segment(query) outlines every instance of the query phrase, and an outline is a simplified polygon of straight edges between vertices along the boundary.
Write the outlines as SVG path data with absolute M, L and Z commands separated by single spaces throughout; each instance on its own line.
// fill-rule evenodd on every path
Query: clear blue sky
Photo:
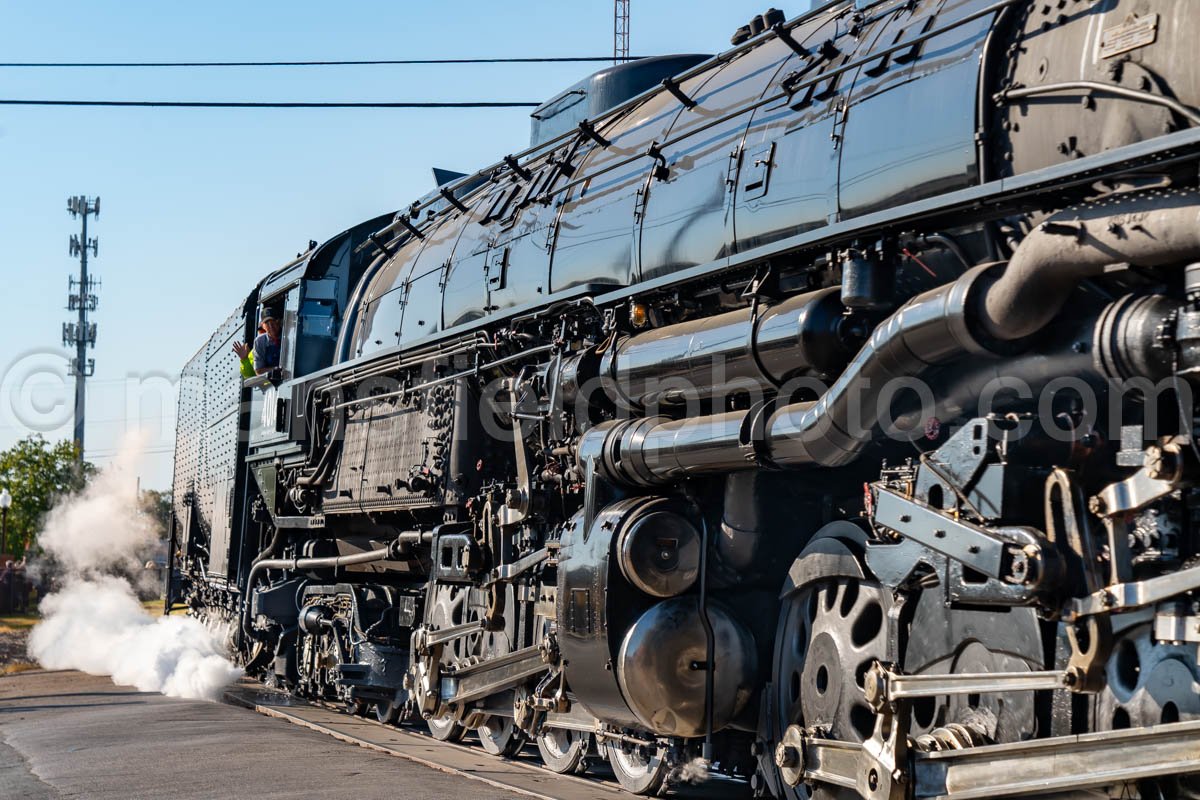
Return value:
M 64 211 L 68 195 L 101 195 L 103 212 L 93 227 L 101 247 L 92 269 L 101 279 L 96 373 L 89 390 L 87 457 L 106 464 L 126 430 L 141 427 L 149 434 L 142 486 L 165 487 L 170 484 L 174 382 L 181 366 L 262 274 L 291 258 L 310 238 L 321 240 L 362 220 L 404 205 L 432 188 L 431 165 L 469 171 L 525 146 L 528 136 L 528 110 L 223 110 L 0 107 L 0 449 L 36 428 L 52 440 L 70 437 L 72 389 L 65 377 L 67 352 L 60 343 L 69 275 L 78 267 L 66 250 L 77 224 Z M 0 0 L 0 61 L 285 60 L 611 54 L 613 6 L 609 0 L 545 0 L 327 3 L 310 0 L 193 3 Z M 602 64 L 167 69 L 0 69 L 0 98 L 45 99 L 284 100 L 544 100 Z M 633 53 L 719 52 L 737 27 L 770 4 L 757 0 L 632 0 Z M 783 7 L 790 17 L 808 3 Z

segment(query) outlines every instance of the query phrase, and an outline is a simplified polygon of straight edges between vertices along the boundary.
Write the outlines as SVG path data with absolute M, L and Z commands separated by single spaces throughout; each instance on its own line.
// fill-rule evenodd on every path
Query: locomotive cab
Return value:
M 298 407 L 293 381 L 332 366 L 336 360 L 339 335 L 354 301 L 355 291 L 369 267 L 370 257 L 359 249 L 369 235 L 388 220 L 390 216 L 383 216 L 354 227 L 322 244 L 310 242 L 307 250 L 263 280 L 258 289 L 257 308 L 270 307 L 278 314 L 281 323 L 279 364 L 272 371 L 244 380 L 245 387 L 252 390 L 249 399 L 249 440 L 252 446 L 283 443 L 306 435 L 302 427 L 293 431 L 291 416 Z M 256 331 L 258 321 L 250 311 L 248 315 Z

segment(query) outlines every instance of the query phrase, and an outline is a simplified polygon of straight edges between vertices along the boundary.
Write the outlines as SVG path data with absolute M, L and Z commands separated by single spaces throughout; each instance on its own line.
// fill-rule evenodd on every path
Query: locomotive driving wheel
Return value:
M 874 583 L 847 579 L 817 584 L 789 597 L 782 610 L 775 654 L 775 730 L 779 741 L 789 725 L 821 728 L 830 738 L 860 743 L 871 736 L 875 717 L 863 694 L 862 680 L 873 662 L 885 659 L 887 637 L 886 622 L 892 595 Z M 854 798 L 858 795 L 850 790 L 819 787 L 811 791 L 803 785 L 793 788 L 780 781 L 782 796 L 788 800 L 815 798 Z
M 457 626 L 478 618 L 471 606 L 469 589 L 454 585 L 438 587 L 436 598 L 429 616 L 429 625 L 435 630 Z M 449 709 L 425 720 L 431 735 L 439 741 L 462 742 L 468 729 L 462 724 L 462 709 Z M 451 663 L 461 662 L 473 651 L 479 639 L 478 634 L 456 638 L 448 643 L 442 660 Z
M 776 641 L 773 683 L 775 716 L 771 754 L 790 724 L 818 730 L 826 737 L 859 744 L 873 735 L 876 719 L 862 689 L 865 675 L 875 661 L 890 661 L 888 643 L 893 634 L 902 648 L 899 667 L 907 674 L 1009 673 L 1042 669 L 1042 645 L 1036 612 L 1028 608 L 1015 608 L 1003 615 L 969 609 L 946 608 L 944 592 L 937 586 L 906 595 L 902 611 L 891 590 L 870 579 L 837 578 L 810 585 L 790 596 L 783 605 Z M 936 749 L 950 732 L 969 726 L 975 743 L 1021 741 L 1037 733 L 1033 691 L 918 698 L 912 702 L 910 731 L 918 746 Z M 858 797 L 854 791 L 825 785 L 788 787 L 777 772 L 780 796 L 789 800 L 840 800 Z M 891 631 L 893 616 L 905 620 L 902 631 Z
M 482 748 L 488 753 L 495 756 L 510 758 L 518 754 L 522 749 L 526 740 L 522 731 L 518 729 L 511 718 L 492 715 L 478 727 L 477 732 Z
M 1119 634 L 1106 667 L 1106 686 L 1097 699 L 1093 729 L 1102 731 L 1132 728 L 1200 719 L 1200 669 L 1197 665 L 1195 644 L 1173 644 L 1155 641 L 1151 624 L 1145 623 L 1132 626 Z M 1200 798 L 1200 775 L 1170 775 L 1153 780 L 1141 781 L 1138 787 L 1138 795 L 1145 798 Z
M 547 768 L 559 774 L 583 774 L 588 768 L 587 757 L 591 736 L 588 732 L 554 728 L 546 728 L 536 738 L 536 744 L 542 761 Z
M 605 746 L 607 758 L 617 780 L 623 789 L 633 794 L 644 795 L 654 794 L 661 789 L 670 769 L 669 759 L 665 748 L 650 748 L 610 740 Z

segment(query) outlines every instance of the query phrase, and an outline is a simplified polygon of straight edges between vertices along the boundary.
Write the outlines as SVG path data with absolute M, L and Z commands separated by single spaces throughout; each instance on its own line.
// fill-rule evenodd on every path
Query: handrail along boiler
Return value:
M 1200 77 L 1193 54 L 1200 20 L 1191 0 L 838 0 L 788 20 L 772 8 L 740 31 L 722 55 L 661 57 L 609 68 L 568 89 L 535 111 L 532 146 L 470 176 L 438 170 L 439 189 L 399 212 L 358 224 L 265 277 L 182 371 L 175 467 L 170 599 L 229 626 L 231 645 L 250 673 L 273 685 L 394 724 L 422 719 L 437 739 L 460 740 L 472 730 L 489 753 L 511 756 L 532 740 L 548 768 L 568 774 L 605 758 L 624 789 L 648 795 L 703 770 L 748 779 L 759 796 L 804 797 L 1200 796 L 1200 467 L 1194 391 L 1200 372 Z M 251 335 L 263 304 L 282 318 L 281 365 L 243 385 L 229 345 Z

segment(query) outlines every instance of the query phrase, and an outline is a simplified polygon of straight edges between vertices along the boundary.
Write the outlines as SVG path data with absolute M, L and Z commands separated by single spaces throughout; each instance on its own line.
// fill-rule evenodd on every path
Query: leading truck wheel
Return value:
M 562 729 L 545 729 L 536 739 L 537 747 L 544 765 L 553 772 L 560 774 L 583 774 L 587 769 L 587 757 L 591 736 L 587 732 Z
M 662 787 L 668 773 L 669 767 L 665 749 L 647 749 L 618 742 L 609 742 L 606 746 L 607 758 L 618 782 L 622 788 L 631 793 L 641 795 L 649 795 L 658 792 Z

